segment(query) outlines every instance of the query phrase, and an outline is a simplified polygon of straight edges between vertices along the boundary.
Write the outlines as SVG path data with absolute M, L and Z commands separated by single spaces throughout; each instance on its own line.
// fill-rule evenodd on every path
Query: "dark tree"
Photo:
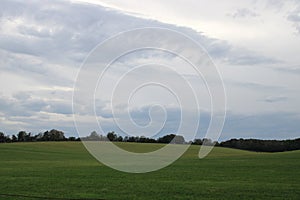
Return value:
M 33 141 L 34 137 L 31 137 L 31 133 L 27 133 L 29 134 L 25 134 L 24 138 L 26 142 L 30 142 Z
M 116 140 L 116 141 L 121 142 L 123 141 L 123 137 L 122 136 L 118 136 Z
M 43 141 L 61 141 L 65 140 L 65 137 L 63 132 L 61 131 L 57 131 L 59 130 L 51 129 L 53 130 L 44 132 L 43 137 L 40 139 Z
M 175 137 L 177 135 L 173 134 L 168 134 L 170 135 L 166 135 L 162 137 L 161 137 L 156 141 L 159 143 L 171 143 L 171 142 Z
M 128 138 L 127 142 L 137 142 L 139 138 L 140 137 L 134 137 L 132 136 Z
M 177 135 L 176 135 L 172 141 L 172 143 L 177 144 L 184 144 L 185 142 L 185 140 L 183 136 Z
M 12 142 L 17 142 L 18 140 L 18 138 L 14 135 L 12 135 Z
M 205 138 L 202 140 L 202 145 L 209 146 L 213 146 L 217 143 L 215 141 L 214 143 L 211 139 Z
M 112 141 L 116 141 L 117 137 L 118 136 L 114 133 L 116 132 L 111 131 L 113 132 L 109 132 L 107 135 L 108 140 Z
M 100 139 L 100 135 L 95 131 L 91 132 L 91 133 L 89 137 L 88 136 L 89 140 L 94 141 L 99 141 Z
M 5 137 L 4 133 L 0 132 L 0 143 L 4 143 L 6 141 L 6 137 Z
M 18 137 L 18 141 L 21 142 L 25 142 L 26 140 L 27 133 L 24 131 L 20 131 L 17 136 Z
M 192 144 L 197 145 L 202 145 L 203 143 L 202 139 L 194 139 L 194 142 L 193 140 Z
M 300 150 L 300 139 L 290 140 L 268 140 L 248 139 L 232 139 L 227 141 L 219 143 L 219 146 L 223 147 L 227 147 L 240 149 L 253 151 L 262 152 L 279 152 L 295 150 Z
M 5 137 L 5 142 L 8 143 L 12 142 L 11 138 L 8 136 Z
M 76 141 L 76 138 L 72 136 L 68 138 L 68 141 Z

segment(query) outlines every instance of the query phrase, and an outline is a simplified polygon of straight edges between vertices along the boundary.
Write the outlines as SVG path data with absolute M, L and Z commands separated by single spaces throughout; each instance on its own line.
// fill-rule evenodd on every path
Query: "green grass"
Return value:
M 119 172 L 102 165 L 89 155 L 81 143 L 77 142 L 51 142 L 47 143 L 26 143 L 0 144 L 0 194 L 28 195 L 44 197 L 66 198 L 111 199 L 231 199 L 300 199 L 300 151 L 277 153 L 259 153 L 223 148 L 215 148 L 206 159 L 197 159 L 199 146 L 192 146 L 184 156 L 168 167 L 158 171 L 144 174 L 131 174 Z M 144 152 L 159 148 L 159 144 L 134 144 L 118 143 L 121 147 L 137 152 Z M 0 196 L 0 199 L 19 199 L 16 197 Z

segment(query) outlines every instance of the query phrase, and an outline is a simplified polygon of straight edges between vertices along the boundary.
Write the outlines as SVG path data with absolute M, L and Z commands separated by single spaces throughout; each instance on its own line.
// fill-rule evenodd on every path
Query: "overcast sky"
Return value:
M 0 10 L 0 131 L 10 134 L 15 134 L 22 129 L 36 133 L 54 128 L 65 131 L 69 135 L 76 135 L 73 119 L 72 104 L 73 87 L 81 65 L 92 49 L 113 35 L 136 28 L 153 27 L 167 28 L 186 34 L 204 47 L 218 68 L 223 79 L 227 97 L 227 115 L 225 125 L 220 140 L 243 137 L 247 138 L 280 139 L 300 137 L 300 55 L 300 2 L 296 0 L 243 0 L 213 1 L 191 0 L 139 1 L 83 0 L 65 1 L 61 0 L 47 1 L 28 1 L 2 0 Z M 161 52 L 142 51 L 137 54 L 120 60 L 114 64 L 108 75 L 113 83 L 121 74 L 135 66 L 155 61 L 179 67 L 181 71 L 194 87 L 199 87 L 199 91 L 205 90 L 202 80 L 195 78 L 180 60 Z M 145 92 L 136 97 L 131 114 L 134 121 L 142 126 L 156 119 L 149 119 L 148 111 L 151 104 L 161 97 L 166 101 L 168 118 L 160 134 L 173 133 L 179 124 L 180 114 L 171 97 L 159 90 L 151 94 Z M 110 112 L 109 99 L 104 95 L 99 95 L 97 101 L 96 110 L 105 131 L 113 130 L 122 132 L 116 127 L 114 118 Z M 198 92 L 197 96 L 202 99 L 199 137 L 203 135 L 209 121 L 209 100 L 206 93 Z M 89 119 L 95 117 L 90 113 L 85 113 L 78 117 L 85 123 L 85 129 L 87 133 L 95 129 Z M 146 79 L 159 73 L 151 70 L 137 74 L 139 78 Z M 154 114 L 160 122 L 161 110 L 153 109 Z M 127 110 L 119 105 L 119 118 Z M 127 80 L 128 85 L 137 77 Z M 109 94 L 104 88 L 100 93 Z M 137 102 L 147 102 L 142 105 Z M 167 74 L 170 72 L 158 71 Z M 168 79 L 172 80 L 171 74 Z

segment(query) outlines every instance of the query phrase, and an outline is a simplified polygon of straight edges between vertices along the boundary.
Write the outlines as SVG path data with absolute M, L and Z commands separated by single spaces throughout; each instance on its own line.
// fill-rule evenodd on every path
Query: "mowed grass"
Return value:
M 197 157 L 200 146 L 192 146 L 181 158 L 171 165 L 159 171 L 143 174 L 130 174 L 117 171 L 103 165 L 91 157 L 80 142 L 47 142 L 43 143 L 26 143 L 0 144 L 0 194 L 26 195 L 46 198 L 55 198 L 102 199 L 231 199 L 296 199 L 300 199 L 300 151 L 277 153 L 259 153 L 216 147 L 204 160 Z M 119 143 L 118 145 L 128 150 L 139 152 L 149 151 L 162 147 L 158 144 Z M 27 199 L 23 197 L 12 197 L 0 195 L 0 199 Z

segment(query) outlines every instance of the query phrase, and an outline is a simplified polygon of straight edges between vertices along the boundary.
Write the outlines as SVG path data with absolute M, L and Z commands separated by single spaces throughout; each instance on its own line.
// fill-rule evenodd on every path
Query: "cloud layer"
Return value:
M 162 27 L 182 32 L 203 46 L 207 51 L 219 68 L 226 88 L 228 100 L 228 114 L 222 138 L 241 137 L 272 138 L 289 138 L 298 136 L 300 115 L 299 108 L 300 97 L 299 92 L 300 79 L 297 51 L 297 47 L 292 44 L 291 49 L 279 49 L 276 45 L 284 47 L 291 43 L 298 44 L 300 40 L 294 30 L 299 30 L 299 9 L 290 9 L 289 4 L 294 5 L 294 1 L 284 4 L 265 4 L 254 11 L 253 7 L 245 8 L 247 3 L 240 5 L 235 9 L 228 9 L 221 13 L 230 20 L 243 20 L 253 27 L 261 27 L 259 20 L 269 20 L 266 13 L 279 18 L 285 12 L 290 14 L 282 21 L 277 22 L 289 27 L 286 31 L 279 32 L 273 46 L 266 44 L 258 48 L 248 40 L 244 43 L 239 40 L 210 34 L 205 27 L 203 32 L 199 32 L 199 26 L 191 26 L 191 24 L 177 23 L 175 16 L 174 25 L 162 18 L 165 23 L 142 16 L 137 13 L 129 13 L 119 5 L 120 10 L 76 1 L 72 2 L 64 1 L 11 1 L 5 0 L 1 2 L 0 15 L 0 82 L 1 86 L 0 97 L 0 127 L 2 131 L 13 134 L 22 129 L 35 132 L 53 128 L 62 129 L 70 135 L 76 134 L 73 121 L 72 110 L 72 93 L 76 75 L 82 62 L 93 48 L 110 37 L 121 32 L 136 28 L 153 27 Z M 198 87 L 198 98 L 203 100 L 199 135 L 203 134 L 209 123 L 210 118 L 208 93 L 202 80 L 185 69 L 180 60 L 165 53 L 144 51 L 116 62 L 110 75 L 112 81 L 120 74 L 138 64 L 156 61 L 165 62 L 177 68 L 191 83 L 194 87 Z M 105 131 L 114 130 L 120 131 L 115 125 L 111 114 L 108 100 L 104 98 L 99 98 L 97 114 L 104 124 Z M 161 134 L 174 132 L 180 120 L 178 108 L 173 106 L 167 108 L 169 118 Z M 132 117 L 139 124 L 144 125 L 149 123 L 148 104 L 140 105 L 136 103 L 132 111 Z M 98 127 L 90 127 L 89 118 L 93 118 L 92 113 L 83 113 L 80 117 L 86 124 L 86 130 L 87 134 Z M 142 79 L 163 71 L 155 71 L 137 75 Z M 269 35 L 274 24 L 265 23 Z M 192 8 L 190 16 L 201 19 Z M 139 102 L 145 101 L 147 94 Z M 162 96 L 159 92 L 153 95 Z M 223 26 L 216 30 L 220 32 Z M 259 39 L 255 33 L 253 37 Z M 209 7 L 213 7 L 212 2 Z M 125 108 L 119 112 L 124 112 Z

